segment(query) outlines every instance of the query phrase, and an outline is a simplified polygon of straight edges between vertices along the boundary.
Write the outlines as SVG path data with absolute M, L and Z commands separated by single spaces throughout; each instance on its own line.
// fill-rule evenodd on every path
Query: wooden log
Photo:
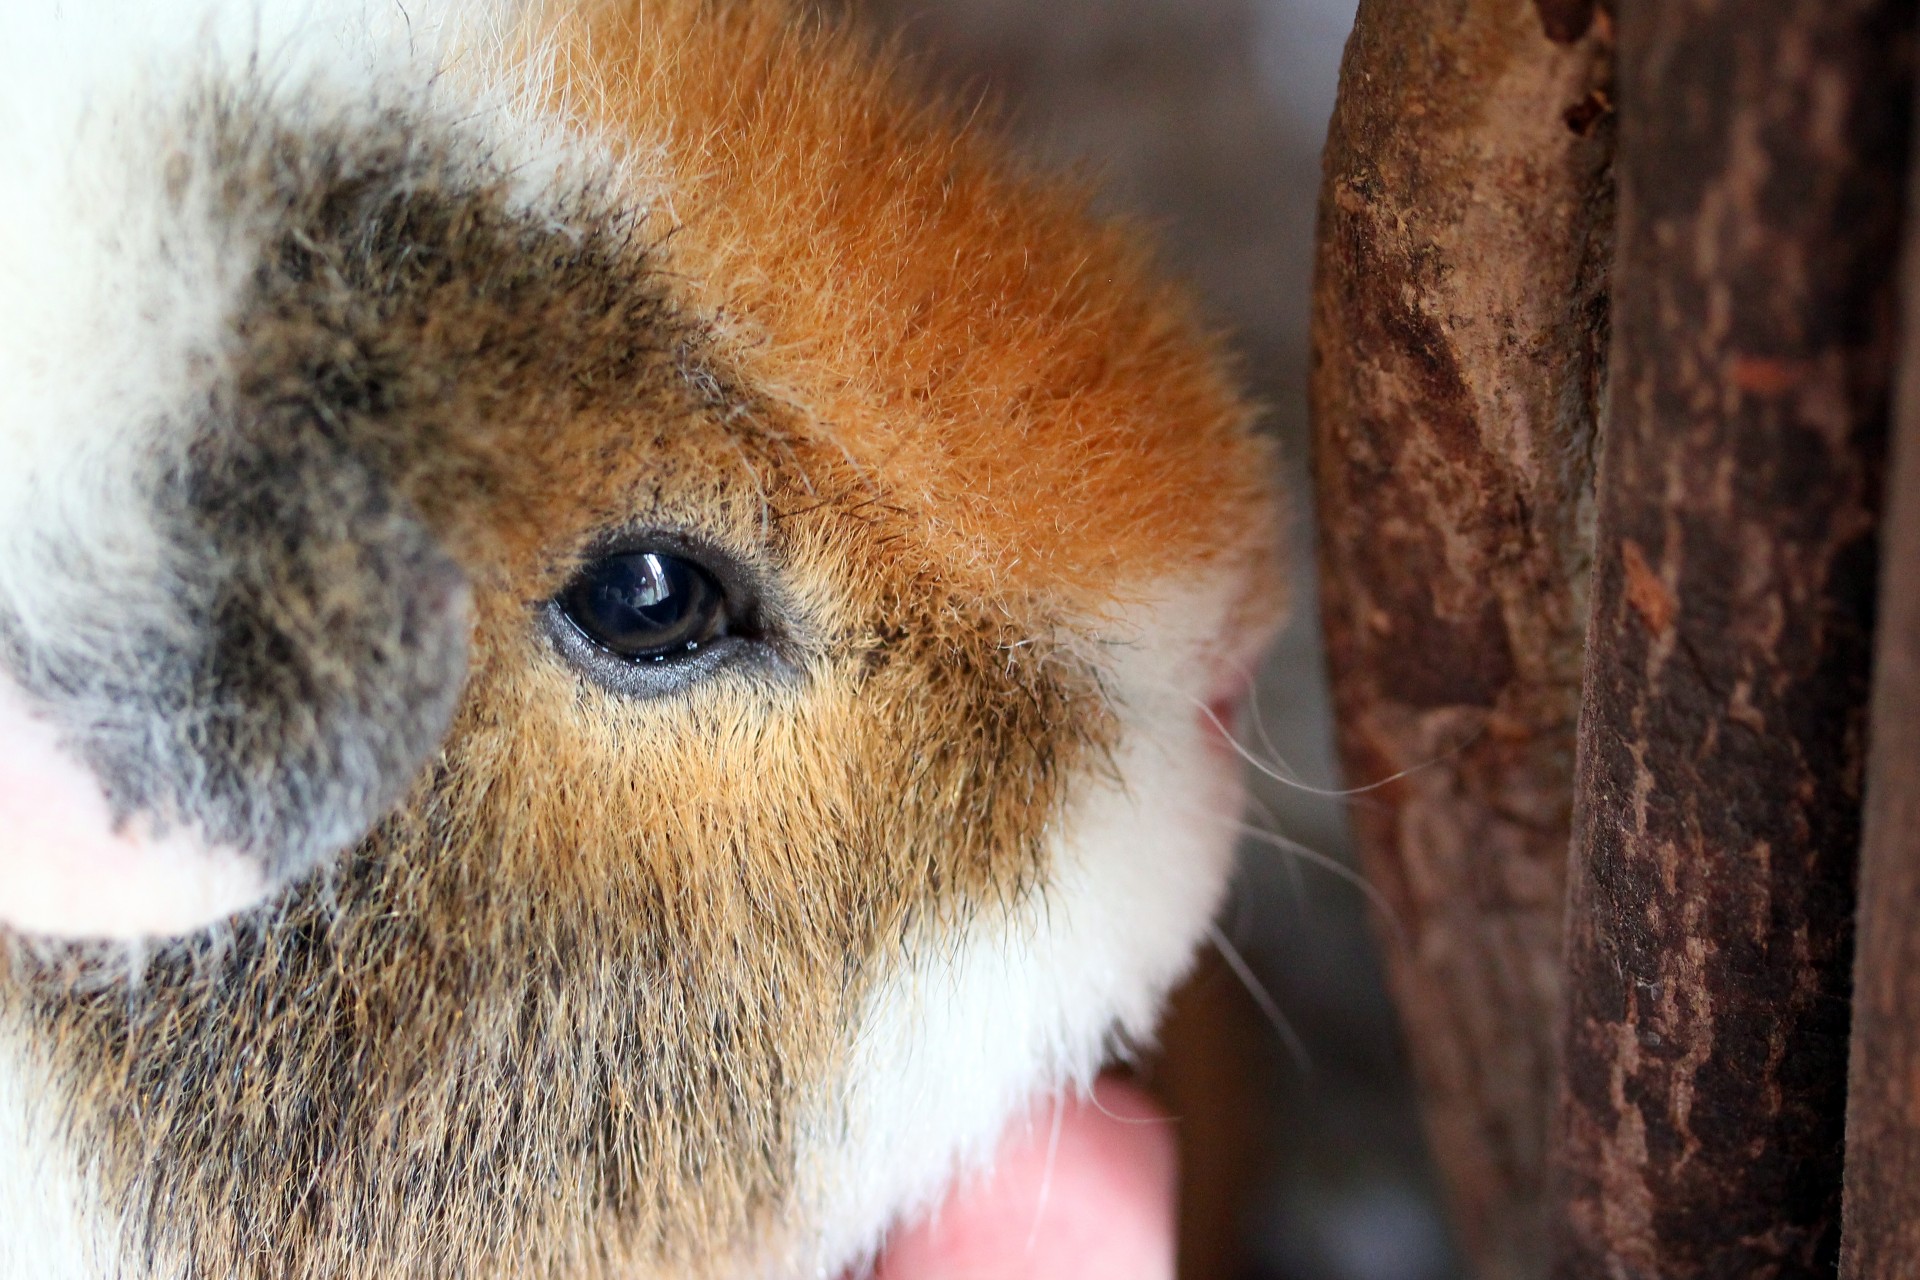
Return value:
M 1358 798 L 1351 809 L 1363 866 L 1391 903 L 1386 966 L 1411 1049 L 1432 1149 L 1446 1181 L 1462 1244 L 1479 1274 L 1492 1280 L 1539 1276 L 1545 1263 L 1540 1211 L 1545 1126 L 1552 1095 L 1564 884 L 1590 525 L 1589 478 L 1606 336 L 1605 271 L 1610 255 L 1608 24 L 1585 0 L 1363 0 L 1347 51 L 1324 165 L 1314 306 L 1312 401 L 1323 613 L 1345 776 L 1355 786 L 1397 779 Z
M 1904 304 L 1894 433 L 1882 547 L 1881 608 L 1875 651 L 1849 1078 L 1841 1276 L 1846 1280 L 1906 1280 L 1920 1276 L 1920 217 L 1920 164 L 1909 180 L 1903 273 Z
M 1579 747 L 1563 1087 L 1554 1143 L 1564 1171 L 1553 1275 L 1561 1277 L 1831 1276 L 1837 1264 L 1852 928 L 1875 578 L 1876 514 L 1887 424 L 1899 224 L 1909 122 L 1912 0 L 1621 0 L 1618 9 L 1618 250 L 1613 273 L 1613 357 Z

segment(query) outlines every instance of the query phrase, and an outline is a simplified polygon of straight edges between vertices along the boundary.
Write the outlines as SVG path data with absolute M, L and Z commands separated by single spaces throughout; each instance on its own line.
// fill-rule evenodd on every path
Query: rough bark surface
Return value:
M 1904 254 L 1904 306 L 1895 429 L 1882 545 L 1881 610 L 1875 656 L 1848 1097 L 1842 1277 L 1846 1280 L 1905 1280 L 1920 1276 L 1920 926 L 1920 701 L 1920 222 L 1909 213 Z M 1909 211 L 1920 205 L 1920 166 L 1915 166 L 1908 187 Z
M 1325 162 L 1314 308 L 1313 410 L 1324 615 L 1341 750 L 1350 785 L 1394 780 L 1356 799 L 1352 811 L 1363 864 L 1397 917 L 1385 931 L 1390 981 L 1408 1033 L 1434 1155 L 1446 1177 L 1463 1246 L 1484 1278 L 1536 1277 L 1545 1266 L 1541 1210 L 1545 1123 L 1551 1107 L 1572 767 L 1590 541 L 1589 481 L 1606 334 L 1604 273 L 1611 251 L 1609 25 L 1589 0 L 1364 0 L 1347 51 Z
M 1875 520 L 1885 438 L 1908 112 L 1912 0 L 1623 0 L 1618 8 L 1619 246 L 1613 273 L 1614 347 L 1580 737 L 1569 936 L 1568 1029 L 1555 1149 L 1565 1168 L 1553 1274 L 1562 1277 L 1832 1276 L 1838 1261 L 1852 927 L 1876 555 Z

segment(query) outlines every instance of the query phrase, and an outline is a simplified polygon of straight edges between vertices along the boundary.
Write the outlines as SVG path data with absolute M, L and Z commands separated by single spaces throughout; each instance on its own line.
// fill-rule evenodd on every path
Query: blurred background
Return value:
M 1029 151 L 1054 164 L 1090 170 L 1111 208 L 1146 220 L 1158 233 L 1166 262 L 1197 285 L 1214 321 L 1233 333 L 1245 380 L 1282 444 L 1294 508 L 1291 553 L 1297 567 L 1294 618 L 1259 680 L 1257 747 L 1306 789 L 1256 776 L 1254 821 L 1279 840 L 1245 840 L 1239 881 L 1216 947 L 1179 1000 L 1150 1076 L 1181 1116 L 1187 1156 L 1182 1271 L 1185 1280 L 1440 1280 L 1460 1274 L 1439 1206 L 1374 945 L 1391 931 L 1354 883 L 1346 830 L 1347 801 L 1313 793 L 1337 787 L 1314 599 L 1306 439 L 1307 327 L 1319 156 L 1355 0 L 839 0 L 873 30 L 900 40 L 939 82 L 1000 117 Z

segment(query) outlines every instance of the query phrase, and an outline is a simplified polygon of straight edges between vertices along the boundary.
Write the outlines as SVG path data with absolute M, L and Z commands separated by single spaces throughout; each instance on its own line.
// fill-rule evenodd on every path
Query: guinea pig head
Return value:
M 179 270 L 71 294 L 48 322 L 8 333 L 0 428 L 25 443 L 0 505 L 1 713 L 88 802 L 86 836 L 54 833 L 139 884 L 202 877 L 191 909 L 88 915 L 72 879 L 48 892 L 67 914 L 0 905 L 13 924 L 144 933 L 267 899 L 215 931 L 149 947 L 131 980 L 93 950 L 36 944 L 0 971 L 0 1007 L 41 1036 L 90 1162 L 83 1183 L 151 1274 L 248 1274 L 267 1255 L 280 1276 L 507 1275 L 827 1276 L 860 1262 L 901 1215 L 926 1206 L 1037 1092 L 1086 1082 L 1113 1051 L 1144 1038 L 1222 893 L 1241 793 L 1222 727 L 1280 610 L 1271 458 L 1183 294 L 1158 282 L 1134 232 L 1089 216 L 1081 193 L 1025 175 L 943 109 L 921 107 L 853 40 L 771 3 L 608 2 L 531 15 L 421 72 L 413 50 L 362 88 L 216 59 L 168 106 L 179 142 L 113 171 L 141 213 L 111 246 Z M 41 354 L 78 327 L 117 341 L 77 380 Z

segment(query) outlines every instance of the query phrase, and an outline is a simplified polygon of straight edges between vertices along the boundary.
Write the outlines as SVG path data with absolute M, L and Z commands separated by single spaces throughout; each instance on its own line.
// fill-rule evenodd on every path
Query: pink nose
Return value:
M 62 746 L 57 729 L 33 711 L 19 687 L 0 675 L 0 925 L 60 937 L 129 938 L 176 933 L 203 925 L 257 902 L 266 892 L 261 870 L 232 850 L 208 846 L 184 826 L 158 831 L 146 817 L 116 822 L 97 778 Z

